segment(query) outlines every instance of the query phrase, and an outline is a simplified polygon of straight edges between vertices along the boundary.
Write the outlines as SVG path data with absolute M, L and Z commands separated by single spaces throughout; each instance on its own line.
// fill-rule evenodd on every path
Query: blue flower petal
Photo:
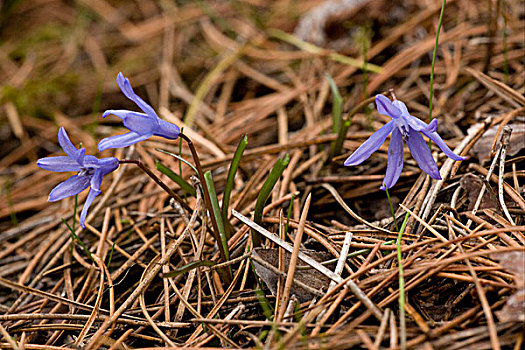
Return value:
M 391 103 L 395 106 L 401 111 L 401 115 L 406 116 L 410 115 L 406 106 L 402 101 L 398 100 L 395 100 Z
M 100 167 L 99 160 L 99 159 L 94 156 L 90 155 L 86 155 L 84 158 L 84 167 L 87 168 L 91 168 L 96 169 Z
M 75 171 L 79 171 L 81 170 L 80 166 L 77 161 L 68 156 L 59 156 L 55 157 L 50 157 L 42 158 L 37 160 L 37 166 L 43 169 L 50 171 L 58 172 Z
M 85 153 L 85 149 L 78 150 L 72 143 L 69 138 L 64 128 L 60 127 L 58 134 L 58 140 L 60 145 L 66 154 L 78 162 L 82 166 Z
M 148 115 L 144 113 L 127 110 L 106 110 L 102 115 L 103 119 L 109 115 L 114 115 L 124 120 L 125 119 L 129 116 L 132 115 L 141 116 L 139 117 L 146 118 L 152 120 L 156 120 L 156 118 Z
M 433 119 L 433 124 L 428 124 L 424 122 L 418 118 L 408 114 L 403 116 L 403 119 L 407 122 L 410 127 L 419 132 L 421 132 L 425 130 L 431 130 L 435 126 L 437 129 L 437 119 Z
M 52 202 L 60 200 L 77 194 L 81 192 L 86 189 L 89 185 L 90 181 L 90 176 L 82 176 L 74 175 L 65 181 L 59 184 L 50 192 L 49 196 L 48 201 Z
M 180 131 L 179 127 L 176 125 L 165 121 L 161 119 L 158 119 L 159 125 L 157 129 L 155 130 L 154 135 L 163 137 L 169 139 L 175 139 L 179 137 Z
M 435 179 L 440 180 L 441 178 L 437 165 L 434 160 L 429 149 L 427 144 L 419 132 L 411 128 L 408 135 L 407 144 L 413 157 L 417 162 L 419 167 L 432 178 Z
M 443 151 L 446 156 L 454 160 L 459 161 L 467 159 L 465 158 L 467 157 L 460 156 L 455 154 L 446 144 L 437 132 L 427 132 L 423 131 L 423 135 L 424 134 L 430 139 Z
M 429 126 L 421 131 L 423 131 L 429 133 L 437 132 L 437 119 L 435 118 L 427 125 Z
M 385 115 L 389 116 L 394 119 L 399 117 L 400 115 L 401 117 L 401 110 L 394 105 L 386 96 L 379 94 L 380 95 L 376 95 L 375 100 L 378 112 L 383 115 Z
M 112 136 L 104 139 L 99 142 L 98 146 L 99 152 L 110 148 L 121 148 L 129 146 L 136 143 L 147 139 L 154 135 L 148 134 L 140 135 L 131 131 L 122 135 Z
M 348 157 L 344 163 L 345 166 L 354 166 L 359 164 L 369 158 L 371 154 L 378 150 L 385 140 L 387 136 L 391 133 L 394 128 L 394 119 L 386 124 L 368 138 L 350 157 Z
M 387 168 L 383 184 L 381 187 L 382 190 L 386 189 L 390 189 L 398 180 L 402 171 L 403 165 L 403 158 L 404 154 L 402 138 L 400 131 L 396 129 L 392 133 L 388 153 L 388 159 Z
M 129 113 L 123 121 L 123 125 L 130 130 L 138 134 L 148 134 L 152 135 L 159 125 L 157 119 L 146 118 L 142 115 L 137 115 L 138 113 L 135 114 Z
M 148 115 L 153 117 L 157 117 L 157 115 L 151 106 L 148 104 L 137 95 L 135 94 L 131 85 L 128 78 L 124 77 L 120 71 L 117 77 L 117 84 L 126 97 L 134 102 Z
M 92 190 L 100 191 L 100 187 L 102 182 L 103 176 L 104 175 L 101 169 L 97 169 L 91 178 L 90 182 L 90 186 Z
M 103 176 L 114 171 L 115 170 L 119 167 L 119 162 L 117 158 L 113 157 L 109 157 L 107 158 L 101 158 L 99 161 L 98 159 L 100 170 L 101 171 Z
M 85 228 L 85 221 L 87 214 L 89 208 L 94 200 L 101 192 L 101 191 L 91 188 L 89 192 L 83 207 L 80 218 L 80 223 L 82 228 Z

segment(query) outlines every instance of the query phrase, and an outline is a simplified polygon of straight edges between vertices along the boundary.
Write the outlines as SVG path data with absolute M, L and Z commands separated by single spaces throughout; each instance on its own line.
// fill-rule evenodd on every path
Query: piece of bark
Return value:
M 330 283 L 330 279 L 318 271 L 314 269 L 299 259 L 294 276 L 296 280 L 321 293 L 327 289 Z M 262 265 L 255 260 L 253 260 L 256 272 L 270 290 L 273 295 L 276 295 L 278 278 L 278 274 Z M 252 254 L 265 262 L 278 269 L 279 253 L 278 248 L 255 248 Z M 312 299 L 314 294 L 298 285 L 294 284 L 292 288 L 291 294 L 296 296 L 301 303 Z M 302 250 L 302 252 L 308 255 L 319 263 L 334 258 L 331 254 L 324 252 L 318 252 L 310 250 Z M 284 273 L 287 273 L 291 254 L 285 251 L 285 264 Z M 336 264 L 332 263 L 326 267 L 333 269 Z

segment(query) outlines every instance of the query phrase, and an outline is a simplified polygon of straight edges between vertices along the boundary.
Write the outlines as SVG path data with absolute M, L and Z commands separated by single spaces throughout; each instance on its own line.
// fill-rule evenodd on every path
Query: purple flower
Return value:
M 364 161 L 382 145 L 388 135 L 392 134 L 388 152 L 388 160 L 386 174 L 381 189 L 390 189 L 397 181 L 401 173 L 403 166 L 403 140 L 405 140 L 409 148 L 412 155 L 421 169 L 434 179 L 441 179 L 437 165 L 432 156 L 429 147 L 423 138 L 420 133 L 422 133 L 435 143 L 448 157 L 454 160 L 463 160 L 467 158 L 455 154 L 445 143 L 441 137 L 436 133 L 437 125 L 437 119 L 433 119 L 430 124 L 428 124 L 409 114 L 405 104 L 398 100 L 391 101 L 386 97 L 382 95 L 377 95 L 375 99 L 377 107 L 379 113 L 390 117 L 394 119 L 386 124 L 377 131 L 358 148 L 344 163 L 345 166 L 352 166 L 360 164 Z
M 46 170 L 57 172 L 75 171 L 79 173 L 59 184 L 50 192 L 48 200 L 52 202 L 56 201 L 78 194 L 90 186 L 91 187 L 81 213 L 80 220 L 81 226 L 85 229 L 85 219 L 89 208 L 93 201 L 101 192 L 100 187 L 103 176 L 117 169 L 119 165 L 118 159 L 113 157 L 97 159 L 96 157 L 89 155 L 85 155 L 85 148 L 78 149 L 73 145 L 69 139 L 65 130 L 62 126 L 58 133 L 58 137 L 59 143 L 67 156 L 62 156 L 42 158 L 37 161 L 37 165 Z
M 159 118 L 151 106 L 135 94 L 128 79 L 120 72 L 117 77 L 117 84 L 126 97 L 136 103 L 143 113 L 126 110 L 106 110 L 103 114 L 103 118 L 110 114 L 112 114 L 122 119 L 124 126 L 131 131 L 122 135 L 113 136 L 103 139 L 99 142 L 98 147 L 99 151 L 111 148 L 123 148 L 147 139 L 154 135 L 163 137 L 169 139 L 176 139 L 179 135 L 180 131 L 179 127 L 171 123 L 165 121 Z

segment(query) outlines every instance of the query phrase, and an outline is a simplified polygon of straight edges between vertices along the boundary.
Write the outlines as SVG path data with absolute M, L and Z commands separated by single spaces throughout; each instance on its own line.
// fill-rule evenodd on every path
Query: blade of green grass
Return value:
M 287 219 L 286 221 L 284 233 L 286 234 L 288 232 L 290 219 L 293 207 L 293 202 L 295 198 L 295 194 L 292 194 L 290 201 L 290 202 L 287 213 Z
M 272 306 L 266 297 L 263 291 L 263 288 L 259 278 L 256 272 L 253 262 L 250 262 L 252 271 L 255 277 L 257 284 L 258 288 L 254 289 L 256 295 L 259 303 L 267 320 L 272 321 L 273 321 L 273 319 L 274 311 Z
M 342 126 L 340 128 L 336 139 L 333 143 L 332 154 L 329 158 L 330 159 L 340 154 L 347 133 L 352 121 L 351 119 L 347 119 L 342 122 Z
M 87 247 L 83 242 L 76 234 L 72 227 L 69 225 L 65 219 L 61 218 L 62 221 L 66 226 L 69 230 L 71 234 L 73 242 L 75 240 L 80 244 L 83 249 L 85 253 L 93 263 L 96 263 Z
M 435 65 L 439 40 L 440 31 L 441 29 L 444 12 L 446 3 L 446 0 L 443 0 L 437 30 L 435 44 L 433 54 L 431 67 L 430 84 L 429 107 L 429 122 L 431 122 L 433 118 L 432 114 L 433 108 L 433 91 L 434 71 Z
M 217 264 L 213 261 L 207 260 L 197 260 L 199 261 L 194 261 L 187 264 L 180 268 L 176 269 L 173 270 L 166 273 L 162 273 L 161 276 L 163 278 L 168 278 L 175 277 L 181 274 L 183 274 L 199 267 L 204 266 L 213 266 Z
M 228 222 L 227 221 L 229 204 L 230 200 L 231 193 L 234 185 L 234 178 L 244 151 L 247 145 L 248 141 L 247 135 L 244 135 L 240 141 L 235 152 L 229 168 L 228 174 L 225 186 L 222 204 L 222 218 L 224 223 Z
M 194 187 L 193 187 L 179 175 L 174 172 L 170 169 L 163 165 L 160 161 L 157 160 L 155 161 L 156 165 L 156 169 L 166 175 L 172 180 L 180 186 L 186 194 L 196 197 L 196 191 Z
M 161 149 L 156 148 L 157 151 L 167 154 L 183 162 L 189 166 L 197 173 L 198 173 L 197 168 L 192 164 L 183 158 L 178 155 L 175 154 Z
M 385 191 L 388 201 L 390 207 L 391 213 L 395 226 L 396 230 L 399 230 L 398 224 L 396 219 L 395 212 L 391 198 L 388 190 L 385 185 Z
M 302 40 L 299 38 L 293 35 L 277 29 L 272 28 L 267 31 L 267 34 L 270 36 L 286 42 L 304 51 L 317 55 L 328 56 L 331 60 L 355 67 L 361 69 L 363 65 L 363 61 L 359 59 L 352 58 L 335 52 L 331 52 L 315 45 Z M 383 68 L 374 64 L 368 63 L 368 71 L 376 73 L 383 73 Z
M 287 166 L 289 162 L 290 158 L 287 153 L 283 159 L 278 159 L 267 178 L 262 187 L 257 198 L 254 211 L 254 223 L 260 224 L 262 220 L 263 209 L 276 183 L 279 179 Z M 258 232 L 252 229 L 252 240 L 254 247 L 260 246 L 262 244 L 262 240 Z
M 109 269 L 111 262 L 114 251 L 115 245 L 117 243 L 113 242 L 112 247 L 110 251 L 110 254 L 108 260 L 107 265 L 106 265 L 108 269 Z
M 230 260 L 228 245 L 228 238 L 225 229 L 220 210 L 215 188 L 212 176 L 211 171 L 204 172 L 204 176 L 206 184 L 210 197 L 213 213 L 210 213 L 210 215 L 214 215 L 216 220 L 220 238 L 220 243 L 224 250 L 226 260 Z
M 341 132 L 341 128 L 343 123 L 342 113 L 343 105 L 343 99 L 336 84 L 331 76 L 325 73 L 325 77 L 327 80 L 329 82 L 333 97 L 332 110 L 332 132 L 338 134 Z M 337 141 L 333 141 L 331 144 L 330 155 L 329 159 L 333 158 L 336 154 L 336 145 Z
M 409 217 L 409 213 L 407 212 L 404 220 L 399 231 L 399 232 L 396 244 L 397 250 L 397 257 L 399 269 L 399 305 L 400 313 L 401 347 L 402 349 L 406 349 L 407 342 L 406 335 L 406 330 L 405 307 L 405 296 L 404 283 L 405 285 L 403 268 L 402 259 L 401 242 L 403 233 L 406 227 Z

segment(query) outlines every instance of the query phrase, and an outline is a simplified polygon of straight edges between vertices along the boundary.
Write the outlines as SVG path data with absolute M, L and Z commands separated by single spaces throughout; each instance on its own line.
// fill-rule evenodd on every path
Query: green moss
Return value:
M 34 117 L 40 117 L 49 118 L 58 109 L 62 109 L 61 106 L 67 103 L 72 90 L 77 86 L 79 79 L 78 74 L 71 72 L 42 79 L 30 79 L 21 87 L 17 87 L 6 85 L 0 87 L 0 103 L 10 102 L 14 103 L 20 113 Z

